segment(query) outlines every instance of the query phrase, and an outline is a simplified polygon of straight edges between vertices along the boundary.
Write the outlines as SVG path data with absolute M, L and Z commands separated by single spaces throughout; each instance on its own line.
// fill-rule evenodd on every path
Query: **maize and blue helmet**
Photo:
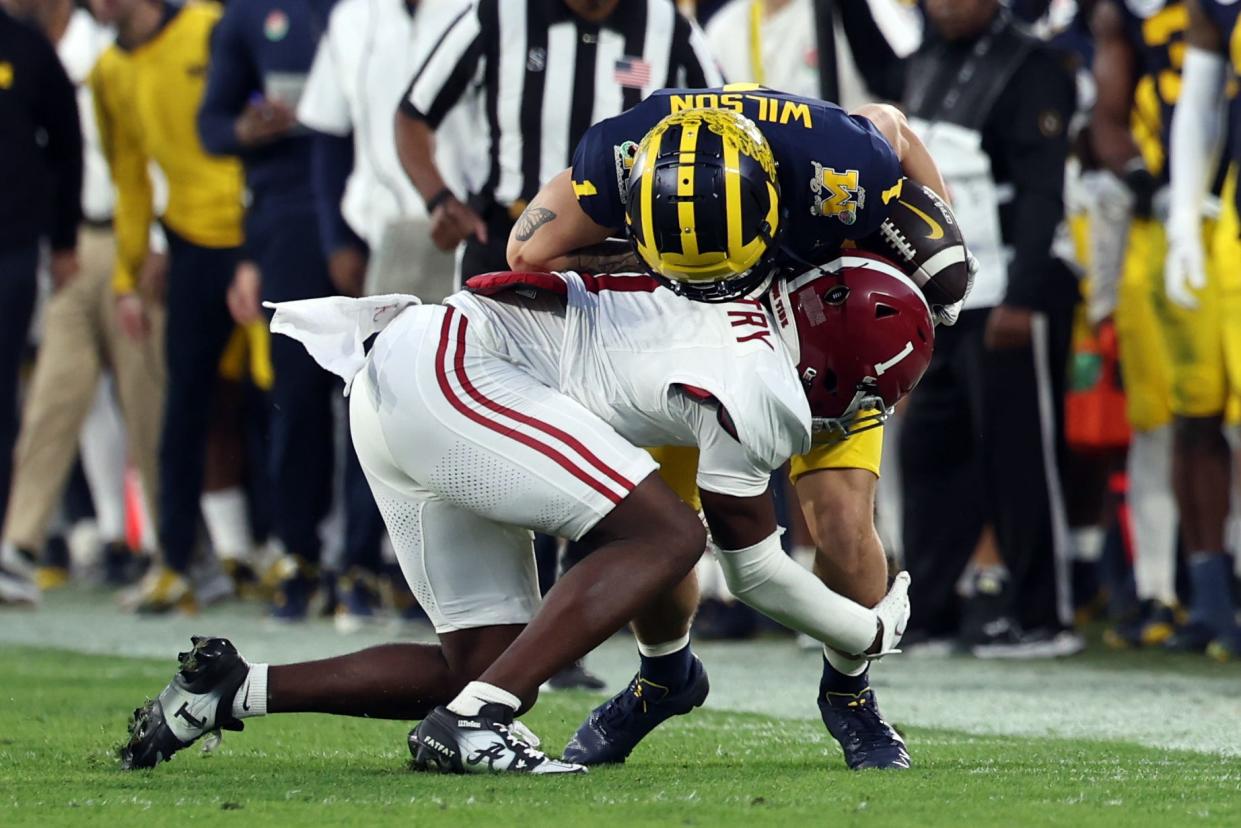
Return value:
M 780 193 L 773 154 L 763 134 L 752 121 L 736 111 L 704 108 L 684 110 L 664 117 L 640 142 L 629 177 L 626 198 L 626 223 L 635 252 L 658 280 L 677 293 L 698 301 L 721 302 L 760 294 L 771 282 L 775 241 L 781 227 Z

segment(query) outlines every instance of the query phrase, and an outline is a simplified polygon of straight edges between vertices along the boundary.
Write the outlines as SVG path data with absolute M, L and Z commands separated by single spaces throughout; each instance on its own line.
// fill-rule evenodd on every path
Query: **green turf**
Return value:
M 705 711 L 669 722 L 627 765 L 572 778 L 438 777 L 407 771 L 406 724 L 302 715 L 253 721 L 245 734 L 226 734 L 222 747 L 209 757 L 193 750 L 150 772 L 121 772 L 113 759 L 129 710 L 160 688 L 170 674 L 169 663 L 81 655 L 58 651 L 0 646 L 0 825 L 88 823 L 175 825 L 181 821 L 252 826 L 301 824 L 504 825 L 834 825 L 1067 825 L 1204 824 L 1241 825 L 1241 760 L 1161 751 L 1115 743 L 964 735 L 921 728 L 907 732 L 917 768 L 906 773 L 849 773 L 819 723 Z M 551 745 L 561 746 L 593 699 L 585 695 L 546 695 L 526 721 Z

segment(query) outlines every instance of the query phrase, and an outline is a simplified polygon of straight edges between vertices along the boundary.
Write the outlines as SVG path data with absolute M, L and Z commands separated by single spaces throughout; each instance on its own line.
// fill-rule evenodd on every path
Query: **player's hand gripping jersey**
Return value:
M 584 212 L 599 225 L 619 230 L 625 226 L 625 188 L 639 142 L 664 116 L 692 108 L 719 108 L 740 112 L 757 125 L 769 143 L 774 158 L 783 211 L 776 265 L 818 264 L 833 256 L 844 241 L 863 238 L 876 230 L 887 214 L 887 204 L 900 193 L 901 165 L 892 147 L 867 118 L 850 115 L 834 104 L 749 85 L 738 84 L 711 90 L 662 89 L 626 112 L 590 127 L 576 149 L 572 164 L 573 187 Z M 697 139 L 701 145 L 691 148 L 698 153 L 711 152 L 709 143 L 719 138 L 704 130 Z M 711 225 L 700 217 L 697 223 L 700 229 Z

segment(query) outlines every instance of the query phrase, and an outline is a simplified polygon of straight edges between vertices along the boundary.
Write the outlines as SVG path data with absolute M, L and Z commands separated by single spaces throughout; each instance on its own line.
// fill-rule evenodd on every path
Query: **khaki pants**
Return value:
M 129 457 L 141 475 L 152 519 L 156 519 L 157 460 L 164 391 L 163 310 L 148 304 L 152 330 L 146 339 L 138 343 L 125 336 L 116 325 L 111 279 L 116 249 L 111 231 L 83 227 L 78 248 L 81 269 L 74 279 L 51 298 L 45 309 L 42 340 L 26 403 L 16 452 L 14 473 L 3 538 L 23 549 L 41 550 L 51 515 L 58 504 L 78 446 L 80 428 L 91 407 L 102 371 L 109 368 L 113 372 L 128 433 Z

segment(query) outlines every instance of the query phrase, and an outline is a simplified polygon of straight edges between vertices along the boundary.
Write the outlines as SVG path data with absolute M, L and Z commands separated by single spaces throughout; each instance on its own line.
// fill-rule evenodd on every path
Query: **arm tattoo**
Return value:
M 609 239 L 597 244 L 578 249 L 567 257 L 575 270 L 593 273 L 618 273 L 647 272 L 648 268 L 635 254 L 627 241 L 616 239 Z
M 528 241 L 538 228 L 556 218 L 556 214 L 552 211 L 543 207 L 531 205 L 526 208 L 519 217 L 515 227 L 514 236 L 519 241 Z

